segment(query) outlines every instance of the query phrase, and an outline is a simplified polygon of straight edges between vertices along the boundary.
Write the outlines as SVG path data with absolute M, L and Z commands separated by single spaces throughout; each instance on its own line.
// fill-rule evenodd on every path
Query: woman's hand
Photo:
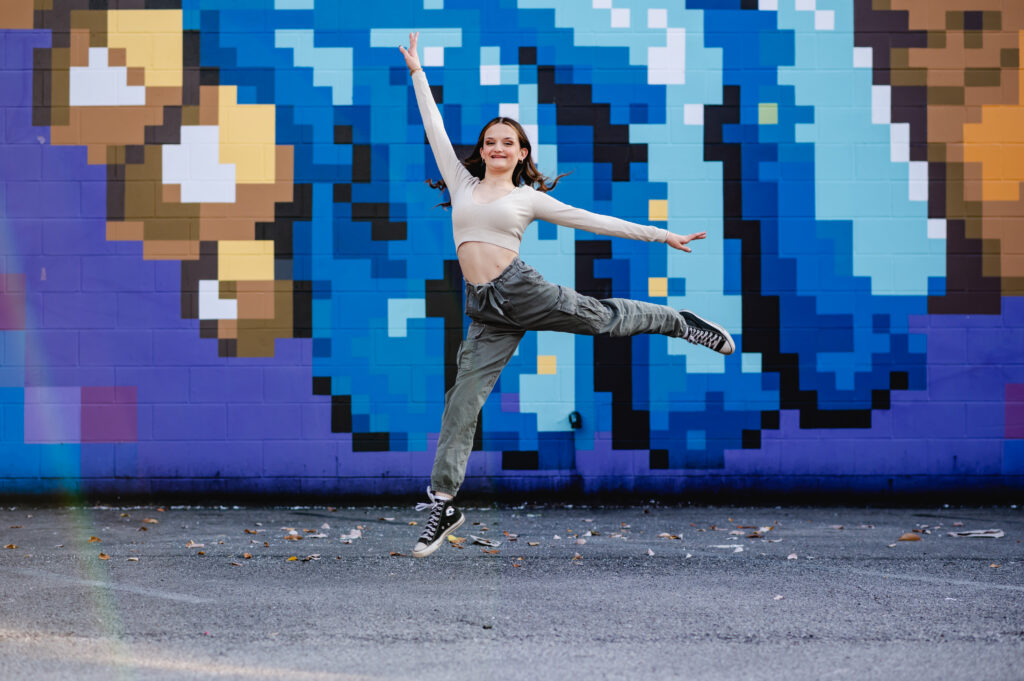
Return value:
M 691 250 L 686 244 L 692 241 L 706 238 L 706 232 L 695 233 L 687 235 L 683 235 L 675 234 L 670 232 L 666 241 L 666 244 L 676 249 L 689 253 Z
M 410 33 L 410 45 L 408 50 L 403 46 L 398 46 L 401 52 L 411 73 L 422 68 L 417 53 L 418 32 Z

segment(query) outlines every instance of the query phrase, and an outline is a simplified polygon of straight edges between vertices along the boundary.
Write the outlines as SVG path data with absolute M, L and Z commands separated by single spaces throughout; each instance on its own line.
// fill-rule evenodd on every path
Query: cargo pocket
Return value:
M 577 313 L 579 305 L 579 294 L 573 290 L 563 286 L 559 286 L 559 294 L 556 303 L 556 307 L 559 311 L 573 316 Z
M 459 372 L 467 372 L 472 371 L 478 340 L 466 338 L 461 343 L 457 355 L 456 361 Z

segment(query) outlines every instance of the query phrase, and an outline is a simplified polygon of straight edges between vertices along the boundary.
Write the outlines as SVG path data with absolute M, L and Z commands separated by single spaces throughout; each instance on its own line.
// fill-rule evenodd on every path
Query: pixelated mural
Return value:
M 1024 228 L 1021 49 L 1024 13 L 1012 3 L 899 0 L 407 0 L 375 6 L 312 0 L 12 0 L 0 7 L 0 225 L 4 232 L 0 279 L 0 490 L 45 491 L 69 482 L 109 490 L 409 491 L 425 484 L 466 318 L 449 217 L 424 179 L 439 177 L 397 46 L 418 29 L 423 63 L 456 150 L 466 154 L 485 120 L 507 114 L 525 125 L 542 173 L 567 173 L 554 194 L 571 205 L 681 232 L 708 230 L 694 254 L 537 223 L 526 230 L 521 255 L 550 280 L 598 297 L 624 296 L 696 310 L 732 329 L 739 351 L 726 358 L 666 337 L 584 337 L 528 332 L 481 414 L 467 484 L 472 487 L 686 490 L 704 485 L 882 488 L 1019 484 L 1024 470 Z

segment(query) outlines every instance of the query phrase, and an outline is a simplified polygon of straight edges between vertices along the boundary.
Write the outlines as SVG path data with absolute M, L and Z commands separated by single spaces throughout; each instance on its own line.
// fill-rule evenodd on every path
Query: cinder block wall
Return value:
M 427 485 L 445 393 L 457 370 L 454 358 L 467 322 L 445 198 L 423 182 L 438 176 L 397 45 L 418 29 L 423 63 L 456 150 L 468 154 L 484 122 L 501 113 L 523 122 L 539 168 L 550 177 L 569 172 L 552 195 L 571 205 L 684 233 L 707 230 L 692 254 L 542 223 L 529 226 L 520 255 L 550 280 L 598 297 L 623 296 L 694 310 L 730 328 L 739 350 L 727 358 L 667 337 L 606 338 L 528 332 L 481 414 L 466 490 L 503 494 L 824 495 L 1019 492 L 1024 486 L 1024 84 L 1020 65 L 1024 6 L 941 0 L 690 0 L 686 3 L 655 0 L 400 0 L 384 3 L 341 3 L 329 0 L 4 1 L 0 16 L 0 495 L 389 495 L 414 493 Z

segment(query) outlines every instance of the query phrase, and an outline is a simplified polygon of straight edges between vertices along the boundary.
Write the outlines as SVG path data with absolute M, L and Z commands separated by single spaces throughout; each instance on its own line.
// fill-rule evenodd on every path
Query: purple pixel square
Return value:
M 1005 437 L 1017 439 L 1024 438 L 1024 384 L 1007 384 L 1005 390 Z
M 77 387 L 25 387 L 24 438 L 26 444 L 80 443 L 81 437 L 81 389 Z
M 500 407 L 502 412 L 506 412 L 519 413 L 519 393 L 510 393 L 502 392 L 500 396 Z
M 137 388 L 133 386 L 98 386 L 98 387 L 81 387 L 81 441 L 89 443 L 108 442 L 135 442 L 138 438 Z

